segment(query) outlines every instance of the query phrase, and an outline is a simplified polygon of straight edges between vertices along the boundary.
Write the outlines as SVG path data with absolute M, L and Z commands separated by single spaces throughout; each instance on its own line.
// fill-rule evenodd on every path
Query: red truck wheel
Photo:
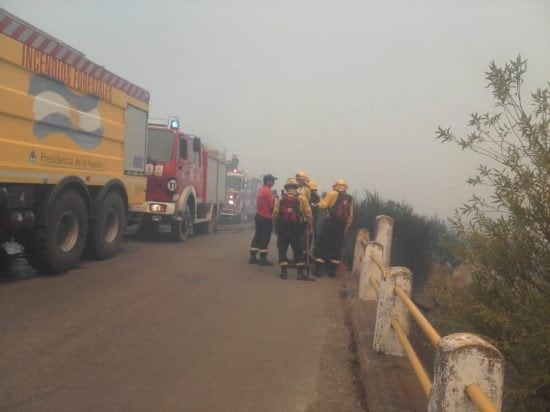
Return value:
M 177 220 L 171 223 L 171 236 L 174 241 L 179 242 L 186 240 L 190 233 L 191 227 L 191 210 L 187 204 L 180 216 L 182 218 Z

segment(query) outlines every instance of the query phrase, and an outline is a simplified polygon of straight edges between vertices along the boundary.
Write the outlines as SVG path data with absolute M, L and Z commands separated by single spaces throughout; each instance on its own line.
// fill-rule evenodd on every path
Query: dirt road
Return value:
M 316 282 L 296 281 L 294 272 L 287 281 L 279 280 L 277 267 L 262 267 L 247 264 L 247 251 L 252 231 L 226 229 L 213 235 L 193 237 L 180 245 L 158 240 L 147 241 L 127 240 L 117 258 L 104 262 L 85 261 L 79 268 L 59 276 L 0 282 L 0 410 L 115 411 L 133 410 L 241 411 L 361 411 L 361 394 L 354 375 L 354 355 L 350 348 L 350 333 L 347 327 L 341 280 L 324 278 Z

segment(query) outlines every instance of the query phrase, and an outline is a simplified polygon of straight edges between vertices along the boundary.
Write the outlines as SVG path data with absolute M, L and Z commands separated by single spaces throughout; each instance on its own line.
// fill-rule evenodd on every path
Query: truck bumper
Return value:
M 220 216 L 227 217 L 235 217 L 240 216 L 240 212 L 230 211 L 232 212 L 225 211 L 221 211 L 220 214 Z
M 146 216 L 153 221 L 160 223 L 170 223 L 179 218 L 176 213 L 176 205 L 175 203 L 147 201 L 141 204 L 129 206 L 130 218 L 137 218 L 139 221 L 139 216 Z
M 136 205 L 130 205 L 128 210 L 132 213 L 149 214 L 164 216 L 174 216 L 176 213 L 176 203 L 161 202 L 157 202 L 149 201 Z

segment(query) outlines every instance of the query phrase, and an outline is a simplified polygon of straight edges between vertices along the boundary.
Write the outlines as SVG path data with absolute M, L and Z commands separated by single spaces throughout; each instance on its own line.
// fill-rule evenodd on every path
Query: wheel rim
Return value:
M 190 224 L 190 216 L 188 213 L 184 213 L 182 217 L 181 228 L 181 232 L 182 234 L 186 234 L 188 232 Z
M 78 217 L 74 211 L 67 211 L 62 215 L 56 237 L 58 248 L 63 252 L 68 252 L 72 250 L 76 244 L 78 240 L 79 234 L 79 224 Z
M 118 215 L 115 210 L 110 209 L 105 218 L 105 223 L 103 227 L 103 238 L 106 243 L 113 243 L 117 237 L 119 232 L 120 222 Z

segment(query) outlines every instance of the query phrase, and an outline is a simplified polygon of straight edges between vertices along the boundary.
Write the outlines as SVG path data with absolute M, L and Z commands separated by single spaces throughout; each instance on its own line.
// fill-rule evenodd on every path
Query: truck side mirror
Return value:
M 196 152 L 200 153 L 201 149 L 201 141 L 199 137 L 194 137 L 193 142 L 193 151 Z

